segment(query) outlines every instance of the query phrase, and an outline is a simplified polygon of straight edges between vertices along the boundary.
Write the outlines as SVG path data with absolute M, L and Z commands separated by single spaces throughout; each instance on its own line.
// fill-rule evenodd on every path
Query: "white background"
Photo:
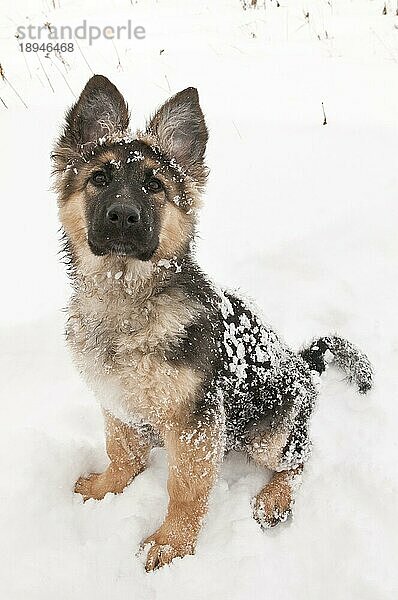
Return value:
M 398 343 L 397 324 L 398 22 L 395 3 L 375 0 L 280 0 L 280 7 L 270 0 L 256 10 L 243 10 L 240 1 L 117 0 L 105 2 L 67 0 L 1 1 L 0 59 L 7 81 L 0 81 L 0 116 L 1 138 L 1 282 L 0 525 L 1 529 L 0 596 L 6 600 L 59 598 L 160 600 L 199 599 L 391 599 L 397 597 L 397 365 Z M 303 478 L 293 522 L 263 533 L 251 517 L 250 499 L 262 486 L 269 475 L 235 454 L 226 458 L 196 553 L 153 574 L 144 573 L 142 558 L 135 555 L 140 542 L 160 524 L 166 507 L 166 459 L 162 449 L 152 452 L 150 466 L 122 495 L 85 503 L 72 490 L 79 474 L 106 466 L 100 410 L 71 364 L 63 343 L 63 308 L 70 292 L 63 266 L 59 263 L 56 200 L 50 189 L 50 151 L 66 109 L 78 95 L 92 72 L 109 76 L 129 100 L 134 129 L 168 96 L 190 85 L 197 86 L 210 131 L 207 159 L 211 171 L 201 223 L 198 259 L 218 284 L 240 288 L 254 298 L 268 320 L 295 349 L 316 335 L 337 331 L 369 352 L 377 373 L 373 392 L 360 398 L 336 370 L 327 374 L 312 425 L 314 451 Z M 84 17 L 89 24 L 124 25 L 128 18 L 147 29 L 146 40 L 79 42 L 89 68 L 79 50 L 64 56 L 67 66 L 54 57 L 20 53 L 15 35 L 18 25 L 79 25 Z M 323 126 L 322 101 L 329 125 Z M 24 108 L 11 84 L 29 107 Z

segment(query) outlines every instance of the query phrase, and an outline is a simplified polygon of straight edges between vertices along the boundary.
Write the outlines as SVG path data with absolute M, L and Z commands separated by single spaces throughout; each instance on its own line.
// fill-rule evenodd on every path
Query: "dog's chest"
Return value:
M 107 305 L 94 299 L 75 298 L 70 307 L 67 328 L 67 339 L 77 365 L 93 390 L 102 407 L 125 422 L 145 422 L 157 427 L 160 423 L 168 420 L 181 404 L 188 400 L 196 377 L 185 368 L 171 363 L 167 358 L 168 350 L 184 336 L 186 328 L 195 317 L 195 308 L 178 295 L 165 295 L 136 304 L 130 299 L 118 299 Z

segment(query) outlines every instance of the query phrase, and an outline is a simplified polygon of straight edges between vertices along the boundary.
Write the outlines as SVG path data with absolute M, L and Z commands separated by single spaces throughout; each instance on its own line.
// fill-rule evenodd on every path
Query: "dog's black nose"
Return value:
M 124 230 L 132 227 L 139 222 L 140 218 L 140 213 L 138 209 L 134 206 L 121 203 L 113 203 L 108 209 L 106 213 L 106 218 L 109 223 L 113 224 L 116 228 L 120 230 Z

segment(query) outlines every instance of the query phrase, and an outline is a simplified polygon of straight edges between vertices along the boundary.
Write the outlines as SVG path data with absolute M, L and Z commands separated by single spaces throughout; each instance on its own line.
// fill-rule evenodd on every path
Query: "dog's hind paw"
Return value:
M 274 473 L 272 478 L 269 482 L 257 495 L 252 501 L 253 516 L 263 529 L 269 528 L 286 521 L 292 514 L 295 493 L 300 482 L 303 465 L 300 465 L 294 469 L 287 470 Z
M 259 524 L 262 529 L 268 529 L 273 527 L 288 520 L 293 514 L 291 506 L 283 510 L 281 510 L 277 507 L 266 506 L 262 500 L 258 501 L 255 497 L 252 501 L 253 517 Z

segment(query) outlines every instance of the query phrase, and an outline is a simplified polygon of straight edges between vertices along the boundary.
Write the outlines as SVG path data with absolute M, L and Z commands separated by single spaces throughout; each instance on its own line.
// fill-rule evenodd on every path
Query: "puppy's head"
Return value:
M 115 86 L 105 77 L 96 75 L 90 79 L 77 102 L 67 114 L 65 128 L 53 153 L 61 221 L 74 255 L 80 257 L 89 253 L 99 256 L 124 256 L 143 261 L 182 256 L 186 252 L 194 232 L 195 213 L 206 177 L 204 157 L 208 135 L 196 89 L 190 88 L 180 92 L 167 101 L 153 116 L 144 132 L 140 132 L 134 137 L 128 136 L 129 114 L 126 102 Z

